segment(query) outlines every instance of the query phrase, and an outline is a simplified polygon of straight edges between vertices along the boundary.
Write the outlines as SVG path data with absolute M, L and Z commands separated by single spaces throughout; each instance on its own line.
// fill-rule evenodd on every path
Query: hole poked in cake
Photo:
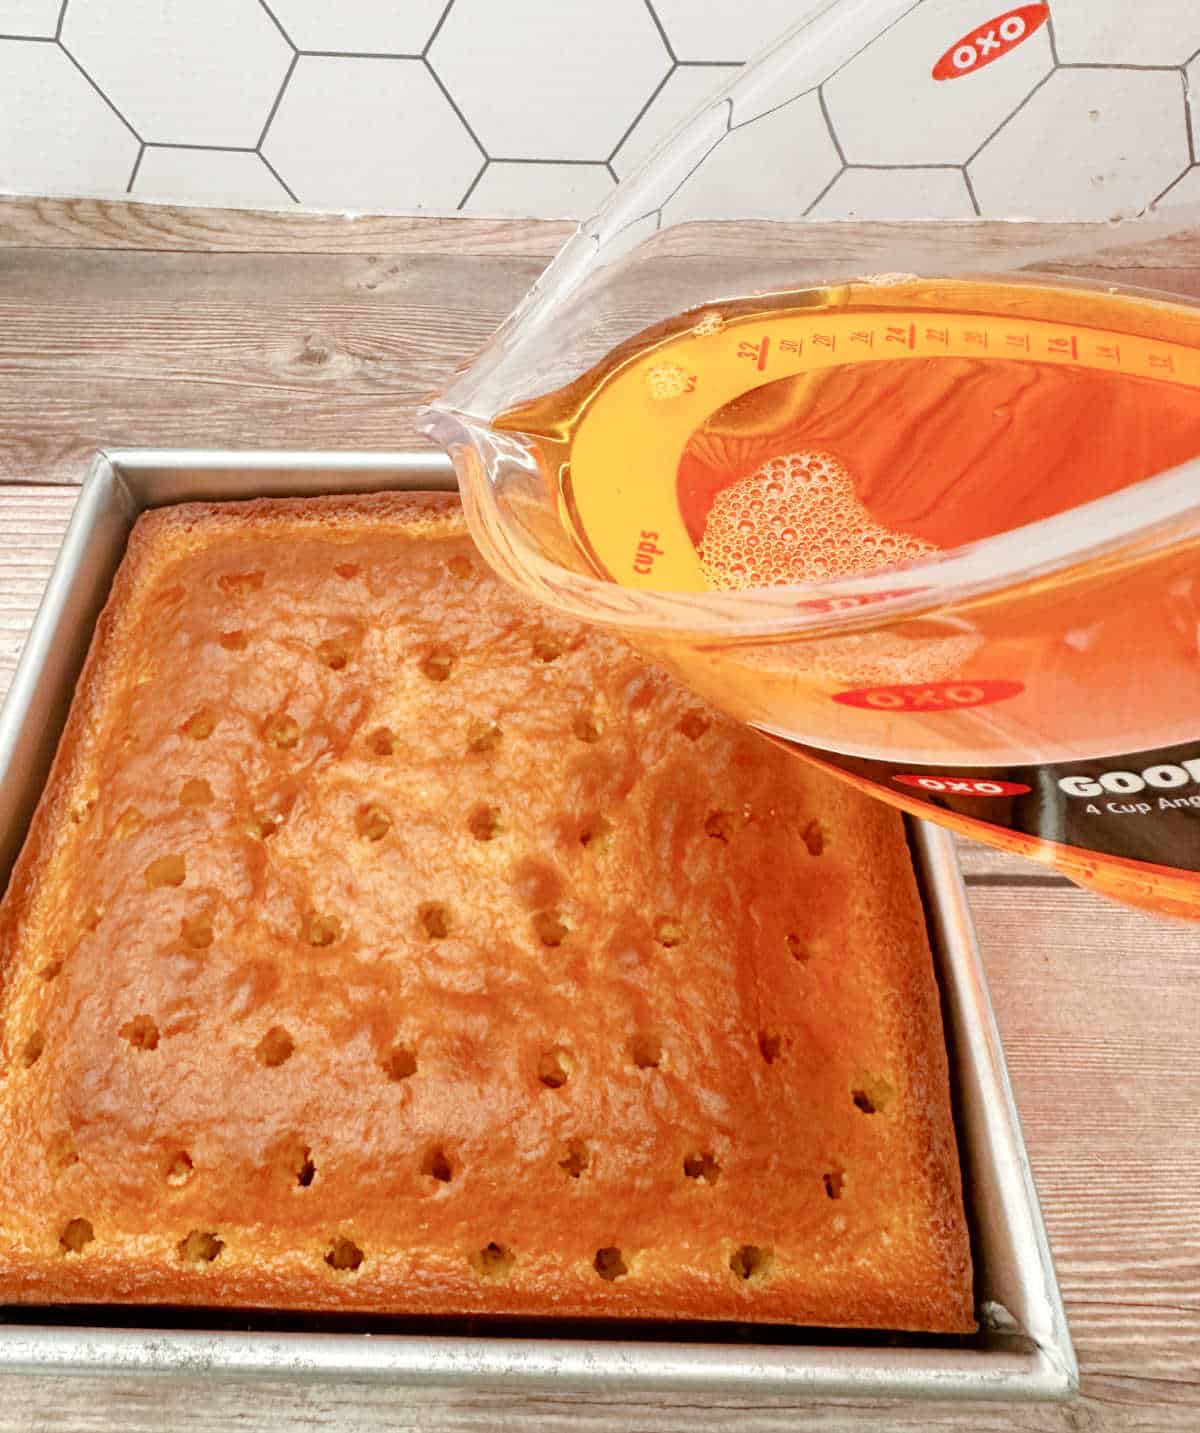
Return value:
M 24 1068 L 30 1068 L 36 1063 L 43 1053 L 45 1046 L 44 1036 L 41 1031 L 35 1031 L 29 1035 L 21 1045 L 18 1051 L 18 1063 Z
M 181 1187 L 191 1179 L 194 1172 L 194 1164 L 190 1156 L 186 1151 L 180 1150 L 171 1155 L 167 1161 L 164 1173 L 166 1182 L 173 1187 Z
M 118 1033 L 135 1050 L 147 1052 L 155 1050 L 159 1043 L 160 1035 L 156 1022 L 147 1014 L 138 1014 L 121 1026 Z
M 334 570 L 336 575 L 344 580 L 350 580 L 360 575 L 361 569 L 358 564 L 348 562 L 335 565 Z
M 329 669 L 335 672 L 345 670 L 350 660 L 353 651 L 350 642 L 344 638 L 335 638 L 324 639 L 316 647 L 316 654 L 320 662 Z
M 182 1263 L 202 1266 L 211 1264 L 217 1260 L 226 1246 L 214 1231 L 192 1230 L 176 1245 L 177 1255 Z
M 564 648 L 560 640 L 548 634 L 543 634 L 534 638 L 531 648 L 532 654 L 535 660 L 544 664 L 551 664 L 562 656 Z
M 689 711 L 678 721 L 677 728 L 680 733 L 690 741 L 696 741 L 705 734 L 711 722 L 698 711 Z
M 602 730 L 596 718 L 590 714 L 581 713 L 576 715 L 572 721 L 572 733 L 577 740 L 586 744 L 595 744 L 601 739 Z
M 613 1246 L 603 1246 L 597 1250 L 593 1262 L 593 1267 L 600 1278 L 609 1282 L 628 1276 L 629 1268 L 620 1248 Z
M 569 933 L 569 927 L 561 911 L 556 909 L 536 912 L 532 918 L 533 930 L 540 943 L 547 948 L 556 948 L 562 945 Z
M 198 807 L 212 803 L 213 793 L 209 782 L 202 778 L 192 778 L 185 781 L 179 790 L 179 803 L 186 807 Z
M 373 730 L 367 738 L 367 744 L 372 753 L 381 757 L 386 757 L 394 754 L 395 740 L 393 731 L 384 725 Z
M 661 916 L 654 922 L 654 937 L 656 942 L 664 948 L 669 949 L 679 946 L 684 941 L 684 931 L 682 925 L 671 917 Z
M 738 1247 L 730 1256 L 729 1267 L 735 1277 L 744 1282 L 750 1282 L 764 1278 L 769 1272 L 774 1259 L 770 1247 L 745 1244 Z
M 475 567 L 470 558 L 464 554 L 455 554 L 447 560 L 446 566 L 451 575 L 460 580 L 468 580 L 474 573 Z
M 263 810 L 258 810 L 251 813 L 246 826 L 246 833 L 255 839 L 266 840 L 275 835 L 283 824 L 284 818 L 283 813 Z
M 222 632 L 217 639 L 222 648 L 232 651 L 244 651 L 248 643 L 246 633 L 241 629 Z
M 438 644 L 423 655 L 419 662 L 419 670 L 430 681 L 440 683 L 447 681 L 452 673 L 456 658 L 453 649 L 446 644 Z
M 566 1142 L 563 1156 L 558 1162 L 558 1166 L 569 1179 L 578 1180 L 587 1172 L 590 1166 L 590 1152 L 586 1143 L 582 1139 L 572 1138 Z
M 421 1159 L 421 1174 L 441 1184 L 448 1184 L 453 1180 L 454 1171 L 450 1158 L 443 1145 L 436 1145 L 429 1148 Z
M 297 1188 L 310 1188 L 317 1172 L 310 1147 L 302 1146 L 297 1152 L 293 1163 L 292 1170 Z
M 218 586 L 221 592 L 228 596 L 240 596 L 261 590 L 265 580 L 265 572 L 261 570 L 249 571 L 250 572 L 224 574 L 218 578 Z
M 834 1166 L 823 1174 L 822 1179 L 826 1196 L 831 1200 L 837 1200 L 842 1197 L 845 1181 L 845 1172 L 840 1166 Z
M 386 1053 L 380 1063 L 383 1071 L 390 1082 L 400 1083 L 416 1073 L 418 1065 L 415 1053 L 409 1046 L 398 1044 Z
M 341 925 L 336 917 L 314 911 L 307 914 L 302 922 L 301 937 L 306 944 L 316 948 L 324 948 L 333 944 L 341 934 Z
M 707 815 L 704 825 L 705 834 L 710 838 L 724 843 L 728 843 L 734 830 L 734 819 L 730 812 L 722 810 L 713 810 Z
M 797 933 L 790 932 L 785 935 L 785 946 L 791 958 L 799 963 L 806 963 L 810 957 L 810 951 Z
M 544 1052 L 539 1058 L 537 1066 L 537 1076 L 540 1083 L 548 1089 L 559 1089 L 567 1084 L 575 1070 L 575 1061 L 570 1052 L 561 1047 L 555 1047 Z
M 479 804 L 468 814 L 467 825 L 470 834 L 478 841 L 486 842 L 492 840 L 500 833 L 500 813 L 498 807 L 486 804 Z
M 186 877 L 186 860 L 182 854 L 174 853 L 155 858 L 145 869 L 144 876 L 147 889 L 156 889 L 166 887 L 177 887 L 183 884 Z
M 637 1032 L 630 1040 L 630 1057 L 636 1068 L 643 1069 L 658 1069 L 663 1061 L 663 1049 L 661 1040 L 656 1034 L 648 1032 Z
M 212 945 L 214 937 L 212 918 L 208 915 L 203 913 L 192 917 L 185 917 L 181 922 L 181 937 L 188 946 L 194 949 L 206 949 Z
M 188 717 L 182 728 L 184 734 L 193 740 L 199 741 L 209 739 L 217 724 L 217 714 L 210 708 L 205 707 L 198 710 Z
M 72 807 L 69 814 L 71 822 L 78 825 L 83 823 L 95 807 L 97 798 L 92 797 Z
M 802 833 L 802 838 L 810 856 L 817 857 L 823 854 L 825 847 L 825 832 L 819 820 L 813 819 L 808 822 Z
M 360 807 L 355 818 L 356 831 L 362 839 L 372 842 L 379 842 L 391 831 L 392 823 L 390 815 L 378 804 L 371 803 Z
M 51 983 L 58 977 L 64 967 L 64 961 L 61 957 L 53 959 L 42 966 L 38 972 L 39 977 L 46 983 Z
M 51 1142 L 48 1150 L 48 1157 L 52 1166 L 57 1172 L 62 1173 L 79 1163 L 79 1156 L 73 1137 L 70 1133 L 62 1133 L 54 1138 Z
M 515 1256 L 509 1247 L 493 1241 L 472 1255 L 470 1262 L 477 1273 L 482 1279 L 499 1282 L 507 1279 L 515 1263 Z
M 343 1236 L 338 1236 L 332 1239 L 328 1250 L 324 1256 L 324 1261 L 329 1268 L 339 1273 L 352 1273 L 360 1268 L 365 1258 L 363 1250 L 352 1240 Z
M 451 925 L 449 908 L 441 902 L 426 902 L 419 905 L 417 914 L 419 927 L 426 938 L 433 940 L 445 939 L 449 934 Z
M 683 1171 L 686 1178 L 713 1186 L 718 1180 L 720 1175 L 720 1164 L 710 1152 L 698 1152 L 685 1157 L 683 1164 Z
M 601 814 L 586 819 L 579 832 L 579 844 L 593 854 L 600 854 L 610 846 L 614 828 L 611 822 Z
M 255 1049 L 256 1059 L 265 1067 L 274 1068 L 286 1063 L 294 1053 L 296 1047 L 293 1039 L 287 1030 L 278 1024 L 265 1031 Z
M 494 752 L 500 744 L 502 737 L 502 729 L 499 723 L 493 720 L 481 721 L 474 721 L 469 725 L 467 733 L 467 748 L 470 753 L 480 755 Z
M 85 1217 L 75 1217 L 68 1221 L 61 1230 L 59 1237 L 60 1252 L 65 1255 L 80 1255 L 85 1247 L 95 1239 L 93 1224 Z
M 758 1031 L 757 1042 L 760 1055 L 766 1064 L 773 1065 L 779 1058 L 783 1049 L 783 1039 L 781 1035 L 766 1029 Z
M 284 713 L 274 715 L 268 719 L 264 727 L 264 737 L 268 744 L 282 750 L 292 749 L 298 744 L 301 735 L 299 724 L 289 715 Z
M 864 1114 L 871 1115 L 883 1112 L 895 1097 L 895 1089 L 887 1079 L 881 1076 L 867 1076 L 862 1078 L 852 1090 L 852 1101 L 856 1108 Z

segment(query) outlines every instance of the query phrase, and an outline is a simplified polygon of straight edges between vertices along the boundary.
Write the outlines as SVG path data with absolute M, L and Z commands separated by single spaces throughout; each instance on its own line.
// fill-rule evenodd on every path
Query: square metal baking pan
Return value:
M 695 1393 L 1035 1400 L 1068 1398 L 1078 1387 L 1077 1367 L 952 844 L 940 829 L 910 821 L 909 830 L 941 986 L 974 1259 L 979 1335 L 957 1338 L 740 1326 L 388 1321 L 148 1308 L 0 1309 L 0 1371 L 173 1372 L 325 1378 L 372 1378 L 445 1385 L 503 1384 L 548 1389 L 691 1390 Z M 406 489 L 455 489 L 450 462 L 434 454 L 268 453 L 132 450 L 101 453 L 85 483 L 0 718 L 0 887 L 5 884 L 45 781 L 94 627 L 136 516 L 142 509 L 185 501 Z

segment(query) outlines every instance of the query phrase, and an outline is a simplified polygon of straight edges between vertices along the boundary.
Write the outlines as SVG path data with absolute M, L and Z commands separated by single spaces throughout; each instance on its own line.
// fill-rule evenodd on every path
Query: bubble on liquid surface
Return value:
M 877 522 L 859 500 L 848 468 L 834 455 L 814 450 L 769 458 L 751 474 L 721 491 L 713 502 L 698 551 L 703 572 L 714 589 L 736 589 L 827 580 L 912 561 L 936 549 L 921 538 L 887 529 Z

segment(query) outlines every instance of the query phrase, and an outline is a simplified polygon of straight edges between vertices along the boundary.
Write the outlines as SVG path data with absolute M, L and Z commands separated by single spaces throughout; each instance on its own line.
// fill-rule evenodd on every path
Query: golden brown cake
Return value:
M 0 913 L 4 1078 L 0 1091 L 0 1300 L 33 1302 L 120 1301 L 374 1311 L 730 1319 L 949 1331 L 972 1328 L 971 1276 L 936 988 L 900 817 L 710 711 L 615 639 L 586 632 L 520 601 L 482 567 L 450 496 L 391 496 L 179 506 L 140 519 L 93 644 L 50 781 Z

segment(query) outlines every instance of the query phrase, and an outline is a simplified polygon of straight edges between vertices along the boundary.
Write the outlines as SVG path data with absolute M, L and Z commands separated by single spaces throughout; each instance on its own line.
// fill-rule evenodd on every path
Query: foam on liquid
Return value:
M 769 458 L 748 476 L 723 489 L 713 501 L 698 550 L 704 575 L 714 588 L 738 590 L 835 578 L 905 563 L 937 550 L 923 539 L 878 524 L 858 498 L 850 472 L 838 458 L 827 452 L 810 450 Z

